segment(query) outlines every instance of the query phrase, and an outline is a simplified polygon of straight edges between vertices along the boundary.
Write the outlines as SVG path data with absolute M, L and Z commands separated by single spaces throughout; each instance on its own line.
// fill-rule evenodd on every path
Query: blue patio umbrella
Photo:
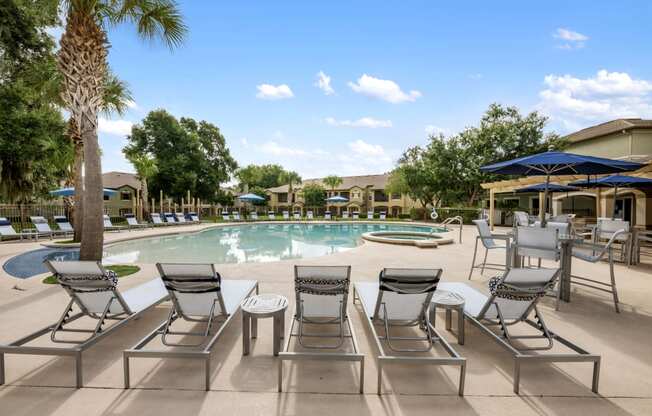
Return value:
M 615 202 L 617 197 L 618 189 L 623 187 L 632 188 L 639 188 L 652 187 L 652 179 L 646 178 L 623 175 L 611 175 L 599 178 L 592 180 L 583 180 L 574 182 L 569 185 L 586 188 L 603 187 L 609 187 L 614 188 L 614 201 L 612 213 L 612 219 L 615 218 L 616 204 Z
M 348 199 L 344 197 L 337 195 L 339 196 L 333 196 L 326 199 L 327 202 L 339 203 L 348 202 Z
M 552 183 L 548 184 L 548 192 L 566 192 L 575 191 L 579 189 L 574 186 L 570 186 Z M 514 191 L 518 193 L 537 192 L 545 192 L 546 184 L 544 183 L 538 183 L 540 184 L 531 185 L 526 187 L 520 188 Z
M 49 190 L 49 194 L 55 196 L 74 196 L 75 194 L 75 188 L 73 187 L 67 187 L 58 189 L 50 191 Z M 103 189 L 104 195 L 110 196 L 118 193 L 118 191 L 106 188 Z
M 533 176 L 546 176 L 544 191 L 544 201 L 547 200 L 551 175 L 604 174 L 632 171 L 641 168 L 643 164 L 633 162 L 588 156 L 550 150 L 546 152 L 532 155 L 484 166 L 480 168 L 483 172 L 499 174 Z M 545 210 L 541 210 L 541 227 L 545 226 Z
M 239 199 L 246 202 L 260 202 L 265 201 L 265 198 L 257 195 L 255 194 L 249 193 L 239 196 L 238 199 Z

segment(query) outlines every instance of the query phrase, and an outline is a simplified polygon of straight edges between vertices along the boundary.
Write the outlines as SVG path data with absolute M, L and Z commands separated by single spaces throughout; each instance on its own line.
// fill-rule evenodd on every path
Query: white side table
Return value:
M 465 299 L 461 296 L 452 292 L 444 290 L 436 290 L 431 301 L 431 322 L 433 326 L 435 325 L 436 313 L 436 308 L 440 307 L 445 309 L 446 317 L 446 329 L 450 331 L 452 324 L 452 310 L 456 310 L 458 319 L 457 334 L 458 344 L 463 345 L 465 336 L 464 321 L 464 309 Z
M 288 306 L 288 300 L 284 296 L 273 294 L 259 294 L 247 298 L 241 303 L 243 327 L 243 355 L 248 355 L 250 351 L 250 338 L 257 338 L 257 320 L 269 317 L 273 317 L 273 353 L 276 357 L 280 350 L 281 338 L 284 338 L 284 331 L 285 311 Z

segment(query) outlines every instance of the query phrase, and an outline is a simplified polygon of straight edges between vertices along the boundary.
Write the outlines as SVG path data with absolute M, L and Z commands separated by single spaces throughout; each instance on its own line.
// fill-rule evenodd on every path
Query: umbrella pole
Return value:
M 612 212 L 612 220 L 616 219 L 615 218 L 616 210 L 616 201 L 617 197 L 618 187 L 619 186 L 615 185 L 614 190 L 614 200 Z
M 549 190 L 548 192 L 550 178 L 550 174 L 548 173 L 546 177 L 545 187 L 544 190 L 544 194 L 543 209 L 542 209 L 540 214 L 541 220 L 541 228 L 544 228 L 546 223 L 545 214 L 548 195 Z

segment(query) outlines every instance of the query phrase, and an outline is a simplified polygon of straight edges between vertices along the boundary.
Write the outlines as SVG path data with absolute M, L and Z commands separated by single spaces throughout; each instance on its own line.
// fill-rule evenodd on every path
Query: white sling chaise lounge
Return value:
M 312 210 L 308 210 L 306 213 L 306 219 L 309 220 L 313 220 L 314 218 L 314 214 Z
M 278 391 L 282 392 L 283 372 L 283 361 L 302 360 L 359 362 L 360 366 L 359 393 L 363 394 L 364 376 L 364 355 L 360 353 L 354 330 L 347 312 L 347 306 L 350 281 L 350 266 L 294 266 L 295 280 L 296 305 L 289 331 L 285 338 L 285 344 L 283 350 L 279 353 L 278 374 Z M 291 342 L 294 337 L 303 351 L 291 351 Z M 352 352 L 345 351 L 342 347 L 347 339 L 351 341 Z M 336 332 L 331 329 L 317 330 L 326 327 L 337 327 Z M 304 327 L 317 327 L 311 332 Z M 331 340 L 327 342 L 317 342 L 326 339 Z
M 294 211 L 293 214 L 293 219 L 296 220 L 301 220 L 301 213 L 298 211 Z
M 165 226 L 170 225 L 161 219 L 161 215 L 158 213 L 151 213 L 150 216 L 153 225 L 156 226 Z
M 258 213 L 256 211 L 252 211 L 250 214 L 250 219 L 254 221 L 255 221 L 259 220 Z
M 103 222 L 104 230 L 107 231 L 118 231 L 118 232 L 126 228 L 125 226 L 119 226 L 121 225 L 115 226 L 113 225 L 109 216 L 109 215 L 104 214 L 106 215 L 103 215 Z
M 276 216 L 274 212 L 275 211 L 269 211 L 268 214 L 268 219 L 273 221 L 276 220 Z
M 290 216 L 289 211 L 282 211 L 282 214 L 283 220 L 289 220 L 290 218 Z
M 173 305 L 166 320 L 133 347 L 123 352 L 125 389 L 130 387 L 130 358 L 182 358 L 203 360 L 205 373 L 205 389 L 210 390 L 210 365 L 212 349 L 239 309 L 242 301 L 255 292 L 258 293 L 258 283 L 254 280 L 222 280 L 212 264 L 206 264 L 156 263 L 164 285 L 171 298 Z M 185 332 L 171 329 L 174 323 L 179 318 L 189 322 L 206 323 L 201 332 Z M 145 349 L 148 344 L 159 337 L 165 347 L 179 347 L 175 349 Z M 213 328 L 218 329 L 211 334 Z
M 59 229 L 59 231 L 68 234 L 74 234 L 74 229 L 70 222 L 69 221 L 66 216 L 53 216 L 53 219 L 57 225 Z
M 233 220 L 238 221 L 240 221 L 241 220 L 239 211 L 232 211 L 232 216 Z
M 176 225 L 177 223 L 176 218 L 174 214 L 170 212 L 166 212 L 163 214 L 163 218 L 165 222 L 169 225 Z
M 39 233 L 34 229 L 28 230 L 24 230 L 19 233 L 13 227 L 11 221 L 4 217 L 0 217 L 0 241 L 3 241 L 7 238 L 20 238 L 21 241 L 24 238 L 34 238 L 38 240 Z
M 63 236 L 69 233 L 59 230 L 53 230 L 49 225 L 48 221 L 42 216 L 30 216 L 30 220 L 36 229 L 37 233 L 41 236 L 46 236 L 51 238 L 58 236 Z
M 331 211 L 325 211 L 324 214 L 324 220 L 328 220 L 328 221 L 332 220 L 332 216 Z
M 515 393 L 519 394 L 520 373 L 521 365 L 528 362 L 588 362 L 593 363 L 592 391 L 598 393 L 600 356 L 592 354 L 548 329 L 537 306 L 538 302 L 555 283 L 560 274 L 560 269 L 547 269 L 515 268 L 507 271 L 504 275 L 492 278 L 489 283 L 491 293 L 488 297 L 467 284 L 454 282 L 440 284 L 440 288 L 459 294 L 465 299 L 464 312 L 465 318 L 476 326 L 514 356 L 514 370 L 513 389 Z M 509 328 L 520 323 L 528 324 L 537 334 L 513 335 Z M 552 349 L 555 341 L 572 351 L 569 352 L 544 352 Z M 495 331 L 490 328 L 495 327 Z
M 70 300 L 63 313 L 57 322 L 8 344 L 0 346 L 0 385 L 4 383 L 4 354 L 15 354 L 59 356 L 66 356 L 75 358 L 76 388 L 83 386 L 82 366 L 82 353 L 87 349 L 125 324 L 168 298 L 168 294 L 160 279 L 155 279 L 123 292 L 117 289 L 117 279 L 114 273 L 104 269 L 99 262 L 87 261 L 68 261 L 64 262 L 46 261 L 46 265 L 54 274 L 62 288 L 69 294 Z M 53 346 L 32 346 L 27 344 L 49 333 L 52 343 L 71 344 L 67 347 Z M 91 328 L 69 327 L 70 323 L 84 317 L 97 322 Z M 64 336 L 67 334 L 88 334 L 84 337 Z M 107 325 L 108 320 L 116 320 L 112 325 Z
M 370 330 L 375 340 L 378 351 L 378 380 L 377 393 L 381 395 L 383 366 L 391 363 L 425 365 L 451 365 L 460 367 L 458 394 L 463 397 L 466 368 L 466 359 L 460 356 L 446 340 L 440 336 L 431 321 L 430 312 L 430 303 L 433 295 L 438 286 L 442 272 L 442 269 L 409 269 L 387 268 L 380 271 L 379 282 L 355 282 L 354 301 L 360 301 Z M 416 337 L 392 336 L 391 331 L 392 327 L 405 327 L 412 326 L 423 332 L 423 336 Z M 450 357 L 425 356 L 421 354 L 430 350 L 438 341 Z M 421 345 L 411 348 L 406 348 L 398 345 L 408 343 Z M 382 327 L 382 335 L 378 334 L 377 327 Z M 417 356 L 404 354 L 406 353 L 421 353 Z M 400 356 L 392 352 L 402 353 Z
M 143 223 L 139 223 L 137 219 L 134 214 L 124 214 L 124 218 L 126 219 L 129 229 L 139 229 L 148 228 L 150 224 Z
M 190 224 L 192 222 L 187 221 L 183 212 L 174 212 L 175 218 L 178 223 L 186 225 L 186 224 Z

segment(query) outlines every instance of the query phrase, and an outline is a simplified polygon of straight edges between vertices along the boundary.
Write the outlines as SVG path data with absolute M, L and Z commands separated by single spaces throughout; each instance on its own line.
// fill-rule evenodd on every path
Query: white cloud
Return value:
M 276 86 L 269 84 L 262 84 L 257 86 L 258 92 L 255 96 L 260 99 L 271 100 L 277 100 L 286 99 L 294 97 L 293 93 L 289 86 L 285 84 L 281 84 Z
M 242 137 L 240 141 L 243 147 L 249 147 L 249 143 L 246 137 Z
M 357 81 L 357 83 L 349 82 L 348 84 L 352 90 L 358 93 L 392 103 L 413 102 L 423 94 L 416 90 L 412 90 L 407 93 L 401 90 L 400 86 L 392 80 L 385 80 L 373 77 L 366 74 L 363 74 Z
M 652 81 L 632 78 L 629 74 L 622 72 L 610 72 L 601 69 L 594 77 L 584 78 L 579 78 L 568 75 L 549 75 L 544 78 L 545 89 L 539 93 L 540 98 L 539 109 L 567 127 L 585 125 L 589 122 L 605 121 L 616 118 L 633 117 L 652 117 Z
M 376 145 L 368 143 L 359 139 L 353 142 L 349 142 L 348 145 L 352 152 L 358 155 L 366 157 L 386 157 L 386 153 L 384 148 L 380 145 Z
M 558 44 L 558 48 L 567 50 L 578 49 L 584 47 L 587 40 L 589 40 L 589 37 L 583 34 L 564 28 L 558 28 L 553 35 L 554 38 L 565 41 L 559 45 Z
M 345 127 L 364 128 L 389 128 L 393 126 L 391 120 L 383 120 L 375 119 L 371 117 L 363 117 L 357 120 L 337 120 L 332 117 L 328 117 L 323 120 L 328 124 L 334 126 L 340 127 L 341 126 Z
M 136 102 L 132 100 L 128 100 L 126 104 L 129 109 L 133 109 L 134 110 L 139 109 L 139 107 Z
M 441 134 L 445 135 L 449 134 L 449 130 L 445 128 L 434 125 L 426 125 L 424 129 L 425 133 L 430 136 L 437 136 Z
M 474 73 L 469 75 L 469 78 L 473 80 L 479 80 L 483 78 L 485 76 L 481 73 Z
M 131 131 L 133 124 L 132 122 L 125 120 L 110 120 L 100 117 L 98 120 L 98 132 L 119 136 L 125 136 L 131 134 Z
M 327 75 L 322 71 L 317 72 L 317 80 L 314 85 L 323 91 L 325 95 L 332 95 L 335 93 L 334 89 L 330 86 L 331 77 Z
M 260 146 L 260 150 L 265 153 L 277 156 L 306 156 L 309 154 L 306 150 L 296 148 L 288 147 L 283 146 L 278 143 L 274 141 L 269 141 L 264 143 Z

